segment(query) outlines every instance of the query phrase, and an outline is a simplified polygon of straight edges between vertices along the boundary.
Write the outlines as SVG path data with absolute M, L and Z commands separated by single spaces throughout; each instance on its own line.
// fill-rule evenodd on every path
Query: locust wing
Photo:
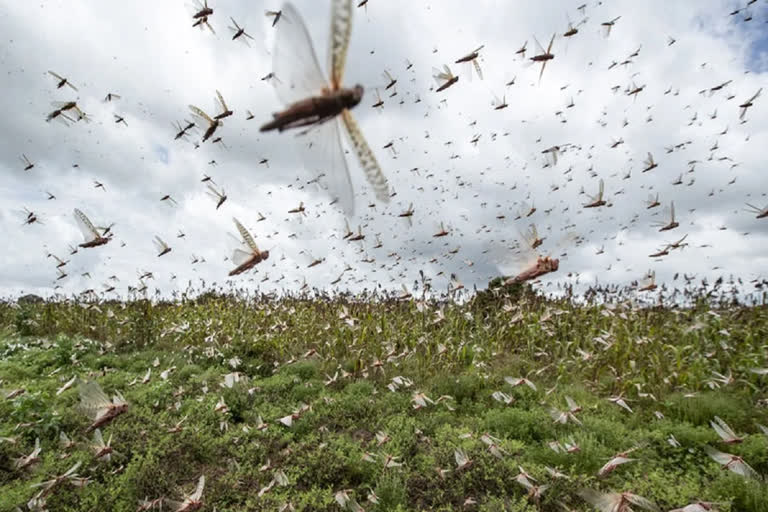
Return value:
M 161 252 L 164 251 L 169 248 L 169 247 L 166 242 L 162 240 L 159 236 L 155 236 L 154 240 L 153 241 L 155 246 L 157 250 Z
M 303 99 L 321 94 L 322 90 L 329 87 L 320 66 L 308 31 L 300 14 L 292 4 L 286 2 L 282 8 L 281 22 L 276 30 L 273 54 L 273 74 L 279 79 L 271 81 L 280 100 L 287 105 Z
M 101 236 L 99 232 L 83 212 L 76 208 L 74 210 L 74 215 L 77 222 L 78 226 L 82 233 L 86 241 L 90 241 Z
M 253 257 L 253 253 L 247 245 L 247 243 L 230 233 L 228 233 L 227 242 L 227 247 L 231 252 L 230 259 L 233 264 L 238 267 Z
M 448 65 L 444 65 L 443 70 L 433 67 L 432 70 L 434 79 L 439 87 L 441 87 L 454 78 L 455 76 L 451 71 Z
M 247 261 L 252 258 L 252 254 L 250 254 L 241 249 L 238 248 L 233 250 L 233 253 L 231 257 L 232 262 L 238 267 Z
M 341 122 L 339 119 L 333 119 L 328 122 L 313 127 L 307 134 L 308 144 L 301 154 L 308 169 L 325 174 L 325 181 L 333 198 L 338 200 L 345 213 L 350 216 L 354 215 L 354 192 L 346 158 L 342 146 L 339 126 Z M 342 115 L 348 112 L 344 111 Z
M 352 0 L 332 0 L 331 17 L 331 32 L 329 56 L 329 67 L 331 78 L 331 82 L 334 88 L 340 88 L 342 83 L 345 67 L 347 53 L 352 29 L 353 5 Z
M 201 109 L 193 105 L 189 105 L 189 108 L 193 114 L 196 121 L 200 121 L 196 124 L 202 124 L 206 129 L 209 125 L 217 123 L 210 116 Z
M 229 110 L 223 97 L 221 93 L 217 90 L 216 89 L 216 93 L 217 97 L 215 99 L 215 103 L 218 103 L 220 108 L 222 112 L 226 112 Z
M 222 199 L 224 195 L 224 191 L 219 192 L 214 186 L 209 184 L 207 187 L 208 189 L 206 193 L 215 201 L 217 201 L 217 202 Z
M 648 151 L 646 160 L 643 162 L 646 167 L 649 167 L 655 164 L 652 154 L 649 152 Z
M 647 499 L 643 497 L 630 493 L 624 493 L 625 499 L 634 505 L 651 511 L 660 512 L 660 510 L 654 503 Z
M 621 496 L 617 493 L 608 493 L 606 494 L 600 493 L 591 489 L 583 489 L 577 493 L 583 498 L 583 499 L 602 512 L 613 512 L 618 510 L 618 505 L 621 501 Z
M 598 202 L 603 200 L 604 190 L 604 183 L 603 179 L 600 179 L 599 184 L 599 188 L 598 193 L 594 196 L 590 196 L 590 203 Z
M 103 391 L 96 381 L 90 381 L 81 384 L 79 390 L 81 410 L 92 420 L 94 420 L 102 415 L 109 410 L 112 404 L 108 397 Z
M 249 247 L 254 253 L 259 252 L 259 250 L 252 236 L 242 224 L 235 218 L 232 218 L 243 240 Z
M 205 476 L 201 475 L 198 481 L 196 489 L 194 493 L 192 494 L 191 499 L 195 501 L 199 501 L 201 499 L 203 492 L 205 484 Z
M 389 188 L 387 180 L 376 159 L 372 151 L 368 145 L 357 123 L 349 110 L 342 111 L 342 118 L 352 145 L 354 148 L 361 166 L 363 169 L 366 179 L 373 189 L 378 200 L 387 203 L 389 200 Z

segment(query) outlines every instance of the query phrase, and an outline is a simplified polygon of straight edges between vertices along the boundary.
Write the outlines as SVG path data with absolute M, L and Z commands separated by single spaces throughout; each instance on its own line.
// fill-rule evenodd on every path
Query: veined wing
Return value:
M 120 392 L 115 392 L 112 399 L 113 404 L 120 405 L 125 405 L 128 403 Z
M 300 14 L 292 4 L 287 3 L 282 6 L 281 23 L 277 26 L 273 53 L 273 72 L 279 80 L 271 80 L 280 100 L 287 105 L 311 96 L 319 95 L 323 89 L 328 89 L 328 83 L 324 76 L 318 60 L 308 31 Z
M 578 492 L 578 493 L 583 499 L 602 512 L 612 512 L 618 510 L 617 506 L 621 499 L 619 494 L 615 493 L 611 493 L 603 494 L 590 489 L 584 489 Z
M 472 62 L 479 78 L 482 80 L 483 80 L 483 74 L 481 68 L 477 59 L 474 59 Z
M 541 255 L 538 250 L 532 248 L 532 244 L 527 241 L 527 234 L 518 230 L 519 238 L 519 242 L 514 246 L 507 246 L 492 248 L 489 256 L 496 266 L 503 275 L 515 275 L 534 264 Z
M 258 248 L 252 236 L 242 224 L 235 218 L 232 218 L 242 238 L 245 242 L 250 248 L 254 252 L 259 252 Z
M 79 391 L 82 409 L 91 419 L 95 419 L 112 405 L 109 399 L 98 384 L 94 380 L 86 383 L 81 384 Z
M 223 193 L 221 193 L 213 186 L 209 184 L 207 193 L 211 197 L 215 200 L 219 200 L 223 197 Z
M 448 66 L 449 65 L 445 65 L 443 70 L 433 67 L 432 69 L 433 73 L 433 77 L 435 80 L 438 86 L 442 86 L 446 82 L 454 78 L 453 74 Z
M 234 249 L 232 254 L 230 258 L 233 264 L 237 267 L 241 265 L 253 257 L 253 255 L 243 250 L 238 248 L 239 249 Z
M 198 481 L 195 492 L 192 494 L 191 499 L 198 501 L 201 499 L 203 492 L 205 484 L 205 476 L 203 475 L 202 474 Z
M 250 249 L 243 240 L 233 234 L 228 232 L 227 235 L 227 248 L 230 252 L 230 261 L 236 266 L 240 266 L 254 256 Z
M 645 159 L 644 164 L 648 167 L 652 166 L 655 163 L 652 154 L 649 152 L 648 151 L 646 161 Z
M 195 13 L 202 11 L 205 7 L 201 1 L 199 0 L 193 0 L 192 5 L 192 7 L 195 11 Z
M 94 445 L 100 449 L 105 447 L 106 446 L 104 442 L 102 433 L 101 433 L 100 429 L 97 428 L 94 432 Z
M 331 32 L 329 56 L 329 67 L 332 85 L 335 89 L 341 87 L 345 68 L 346 59 L 352 27 L 353 5 L 352 0 L 332 0 L 331 19 Z
M 193 115 L 209 124 L 214 124 L 215 122 L 210 116 L 201 109 L 193 105 L 189 105 L 189 109 L 192 111 Z
M 368 182 L 372 187 L 378 200 L 387 203 L 389 200 L 389 188 L 387 180 L 376 159 L 374 154 L 368 145 L 357 123 L 349 110 L 342 111 L 342 118 L 351 142 L 354 148 L 363 171 Z
M 526 248 L 534 249 L 542 244 L 544 238 L 540 238 L 538 231 L 535 224 L 530 224 L 529 228 L 523 233 L 520 233 Z
M 648 510 L 659 512 L 660 510 L 654 503 L 647 499 L 643 497 L 633 494 L 626 494 L 626 500 L 633 504 Z
M 83 212 L 76 208 L 74 210 L 74 215 L 77 222 L 78 226 L 86 240 L 89 241 L 95 238 L 99 238 L 101 235 L 95 227 Z
M 228 108 L 224 99 L 221 93 L 217 90 L 216 91 L 217 98 L 215 100 L 216 103 L 218 103 L 222 111 L 223 112 L 227 112 Z
M 154 242 L 156 247 L 158 251 L 164 251 L 169 248 L 169 247 L 166 242 L 162 240 L 159 236 L 155 236 Z
M 69 476 L 73 474 L 78 470 L 82 463 L 82 461 L 79 461 L 76 463 L 63 474 L 63 476 Z

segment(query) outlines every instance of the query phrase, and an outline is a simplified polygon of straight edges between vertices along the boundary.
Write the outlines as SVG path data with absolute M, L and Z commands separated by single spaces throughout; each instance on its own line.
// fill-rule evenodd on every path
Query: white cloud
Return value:
M 348 155 L 357 197 L 357 216 L 349 224 L 363 226 L 364 242 L 342 241 L 344 218 L 314 183 L 298 153 L 302 142 L 290 134 L 261 134 L 257 128 L 281 107 L 270 85 L 260 79 L 271 70 L 272 21 L 245 1 L 211 1 L 217 37 L 193 28 L 189 13 L 180 2 L 83 2 L 13 2 L 0 8 L 4 93 L 0 97 L 0 168 L 6 178 L 0 189 L 0 222 L 10 250 L 3 251 L 0 280 L 5 293 L 51 290 L 57 273 L 47 251 L 69 259 L 67 279 L 57 282 L 65 293 L 100 287 L 111 274 L 120 278 L 119 291 L 136 282 L 139 270 L 152 270 L 163 291 L 186 286 L 188 279 L 224 282 L 232 264 L 224 259 L 233 215 L 251 229 L 261 247 L 271 249 L 270 259 L 234 282 L 264 289 L 297 288 L 305 277 L 310 286 L 327 287 L 349 263 L 354 269 L 339 286 L 359 289 L 412 283 L 422 269 L 443 289 L 453 272 L 467 285 L 483 286 L 497 271 L 495 263 L 532 220 L 547 237 L 542 249 L 558 255 L 562 227 L 573 224 L 585 243 L 570 249 L 553 281 L 580 272 L 583 281 L 629 283 L 653 267 L 660 282 L 679 272 L 711 277 L 727 272 L 750 279 L 768 270 L 768 225 L 743 210 L 744 202 L 766 205 L 763 147 L 768 143 L 768 98 L 760 97 L 740 125 L 738 104 L 766 84 L 765 52 L 754 47 L 768 14 L 764 4 L 754 5 L 751 25 L 729 16 L 733 1 L 677 2 L 615 0 L 587 6 L 586 21 L 570 41 L 558 36 L 541 83 L 537 84 L 539 65 L 529 66 L 514 52 L 527 40 L 530 57 L 535 36 L 545 45 L 552 33 L 566 31 L 566 11 L 574 23 L 582 19 L 569 2 L 483 2 L 472 5 L 456 0 L 427 3 L 370 0 L 367 10 L 357 8 L 345 79 L 348 84 L 363 83 L 368 92 L 354 113 L 397 195 L 388 205 L 375 204 L 352 154 Z M 217 88 L 235 112 L 219 131 L 229 149 L 174 141 L 173 121 L 189 118 L 188 103 L 211 111 Z M 67 245 L 81 242 L 71 211 L 81 207 L 97 224 L 115 222 L 115 242 L 68 257 Z M 298 2 L 324 64 L 329 24 L 327 2 Z M 69 126 L 44 122 L 52 102 L 77 98 L 94 122 Z M 664 206 L 674 199 L 681 227 L 663 234 L 652 226 L 662 214 L 645 210 L 643 200 L 657 191 Z M 470 80 L 453 61 L 481 44 L 484 80 Z M 431 68 L 447 63 L 461 76 L 458 83 L 441 94 L 432 91 Z M 612 207 L 585 211 L 581 186 L 590 194 L 598 187 L 590 167 L 604 182 Z M 382 92 L 384 111 L 372 110 L 374 87 L 384 88 L 384 68 L 398 79 L 396 98 Z M 204 173 L 210 174 L 230 197 L 219 211 L 205 194 Z M 231 15 L 257 39 L 250 49 L 232 40 L 226 29 Z M 655 262 L 646 255 L 688 233 L 689 246 Z M 544 168 L 543 148 L 572 143 L 555 167 Z M 57 90 L 48 68 L 70 78 L 80 91 Z M 534 202 L 538 210 L 529 220 L 513 221 L 522 201 Z M 158 234 L 174 249 L 158 260 L 151 241 Z M 23 226 L 23 206 L 41 215 L 44 225 Z M 621 15 L 608 39 L 602 36 L 599 23 Z M 650 150 L 660 166 L 642 174 L 642 161 Z M 398 216 L 412 201 L 416 210 L 412 226 Z M 24 152 L 37 166 L 25 174 L 17 159 Z M 505 96 L 509 107 L 496 112 L 491 106 L 493 95 Z M 646 87 L 634 100 L 623 92 L 632 82 Z M 447 238 L 432 238 L 441 221 L 452 231 Z M 698 93 L 728 80 L 733 83 L 713 95 Z M 286 213 L 302 201 L 306 204 L 307 217 Z M 173 209 L 158 199 L 169 193 L 180 203 Z M 308 252 L 327 261 L 309 270 Z M 100 101 L 110 91 L 123 96 L 114 103 Z M 610 66 L 640 50 L 628 65 Z M 124 116 L 129 126 L 114 123 L 113 112 Z M 382 148 L 393 140 L 397 158 Z M 686 146 L 669 154 L 664 149 L 688 141 Z M 107 192 L 94 188 L 93 179 L 105 184 Z M 207 261 L 191 266 L 192 254 Z M 670 184 L 682 172 L 683 185 Z M 377 233 L 384 246 L 374 248 Z M 58 197 L 47 201 L 46 189 Z M 256 119 L 244 119 L 248 108 Z M 620 137 L 625 144 L 609 148 Z

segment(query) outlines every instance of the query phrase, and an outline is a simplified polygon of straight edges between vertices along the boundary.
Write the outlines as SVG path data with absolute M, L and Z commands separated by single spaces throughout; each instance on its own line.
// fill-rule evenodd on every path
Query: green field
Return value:
M 27 510 L 27 502 L 46 487 L 31 486 L 61 475 L 79 461 L 78 479 L 64 481 L 47 492 L 47 508 L 53 511 L 136 511 L 141 499 L 183 500 L 204 474 L 203 511 L 286 510 L 470 510 L 597 510 L 581 497 L 589 489 L 602 493 L 627 491 L 646 498 L 663 511 L 680 508 L 700 500 L 718 502 L 718 511 L 768 511 L 768 434 L 760 429 L 768 423 L 768 308 L 700 304 L 691 308 L 637 308 L 630 304 L 577 306 L 529 295 L 512 299 L 482 297 L 466 304 L 330 299 L 259 300 L 214 295 L 178 302 L 0 304 L 0 510 Z M 96 381 L 110 397 L 121 392 L 129 409 L 99 430 L 115 450 L 110 461 L 96 460 L 89 418 L 80 408 L 80 382 Z M 705 452 L 707 446 L 742 458 L 758 475 L 749 479 L 723 468 Z M 720 417 L 744 441 L 726 445 L 709 423 Z M 597 473 L 613 456 L 631 449 L 629 462 L 600 478 Z M 17 459 L 32 452 L 37 438 L 41 444 L 40 461 L 25 469 L 15 469 Z M 567 396 L 578 406 L 563 424 L 555 421 L 555 411 L 568 412 Z M 65 449 L 59 439 L 63 431 L 75 444 Z M 79 379 L 57 396 L 57 390 L 76 375 Z M 525 376 L 533 385 L 512 385 Z M 610 399 L 625 398 L 628 410 Z

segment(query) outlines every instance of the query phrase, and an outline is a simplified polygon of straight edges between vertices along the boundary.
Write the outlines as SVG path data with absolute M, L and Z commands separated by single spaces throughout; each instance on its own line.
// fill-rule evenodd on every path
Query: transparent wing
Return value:
M 708 446 L 705 446 L 704 448 L 708 455 L 715 461 L 722 465 L 726 464 L 732 460 L 732 455 L 728 454 L 715 449 Z
M 232 218 L 241 236 L 247 245 L 255 252 L 259 251 L 255 241 L 252 236 L 242 224 L 235 218 Z
M 547 53 L 551 53 L 552 48 L 554 40 L 556 36 L 556 34 L 553 34 L 547 49 Z
M 346 215 L 350 216 L 354 215 L 354 193 L 350 175 L 341 142 L 338 119 L 334 119 L 313 128 L 307 133 L 308 150 L 305 144 L 302 154 L 306 167 L 312 172 L 324 173 L 326 182 L 333 198 L 338 200 Z
M 479 78 L 482 80 L 483 80 L 483 74 L 479 63 L 476 58 L 472 62 Z
M 97 238 L 100 236 L 99 233 L 91 222 L 83 212 L 76 208 L 74 211 L 74 215 L 77 222 L 79 228 L 87 241 L 91 240 L 95 237 Z
M 442 71 L 435 67 L 433 67 L 432 70 L 433 77 L 438 86 L 441 86 L 446 80 L 443 71 Z
M 205 484 L 205 476 L 203 475 L 199 478 L 195 493 L 190 497 L 194 500 L 197 501 L 202 497 L 203 491 Z
M 654 503 L 647 499 L 643 497 L 637 495 L 631 494 L 627 494 L 625 498 L 633 504 L 648 510 L 656 511 L 660 510 Z
M 82 461 L 80 461 L 76 463 L 69 469 L 62 475 L 64 476 L 69 476 L 73 474 L 78 470 L 82 463 Z
M 105 445 L 101 431 L 97 428 L 94 432 L 94 444 L 99 448 L 103 448 Z
M 644 162 L 645 165 L 648 166 L 652 165 L 654 163 L 652 154 L 649 152 L 648 151 L 647 158 Z
M 225 101 L 221 93 L 217 90 L 216 91 L 217 98 L 215 100 L 216 103 L 218 103 L 222 111 L 222 112 L 226 112 L 228 109 Z
M 602 512 L 613 512 L 618 509 L 615 508 L 618 503 L 620 498 L 618 494 L 614 493 L 603 494 L 590 489 L 583 489 L 577 493 L 586 501 Z
M 352 26 L 353 6 L 352 0 L 332 0 L 331 31 L 329 58 L 329 67 L 332 84 L 336 87 L 340 87 L 342 83 Z
M 223 194 L 219 192 L 216 188 L 209 184 L 207 188 L 208 188 L 208 195 L 217 200 L 221 198 Z
M 250 259 L 253 255 L 241 249 L 234 249 L 230 259 L 232 260 L 233 264 L 237 267 L 241 265 Z
M 185 505 L 185 503 L 174 500 L 169 499 L 165 499 L 163 502 L 165 506 L 166 504 L 171 510 L 176 511 L 178 511 L 182 509 Z
M 230 260 L 235 266 L 239 266 L 251 258 L 253 255 L 248 246 L 240 239 L 236 236 L 228 232 L 227 243 L 227 247 L 230 251 Z
M 101 411 L 110 407 L 111 403 L 107 396 L 95 381 L 85 383 L 81 384 L 79 391 L 82 409 L 90 418 L 95 419 Z
M 535 225 L 531 224 L 529 228 L 522 236 L 525 243 L 527 247 L 533 248 L 533 246 L 539 237 L 537 229 Z
M 454 76 L 450 69 L 448 65 L 444 65 L 444 69 L 443 70 L 433 67 L 432 69 L 433 73 L 433 77 L 438 85 L 438 86 L 442 86 L 446 82 L 454 78 Z
M 496 248 L 491 250 L 491 260 L 495 262 L 500 272 L 504 275 L 516 275 L 536 262 L 539 256 L 536 250 L 533 249 L 523 241 L 518 248 L 504 247 L 500 249 Z
M 320 94 L 323 89 L 329 87 L 319 63 L 308 31 L 300 14 L 292 4 L 286 3 L 282 8 L 281 23 L 277 26 L 273 55 L 273 71 L 278 80 L 272 80 L 273 85 L 280 100 L 287 105 L 308 97 Z
M 343 110 L 342 116 L 348 135 L 357 155 L 359 161 L 368 182 L 372 187 L 378 200 L 387 203 L 389 200 L 389 188 L 387 180 L 376 159 L 372 151 L 368 145 L 357 123 L 349 110 Z
M 189 108 L 195 116 L 208 123 L 213 125 L 214 120 L 207 114 L 199 108 L 193 105 L 189 105 Z

